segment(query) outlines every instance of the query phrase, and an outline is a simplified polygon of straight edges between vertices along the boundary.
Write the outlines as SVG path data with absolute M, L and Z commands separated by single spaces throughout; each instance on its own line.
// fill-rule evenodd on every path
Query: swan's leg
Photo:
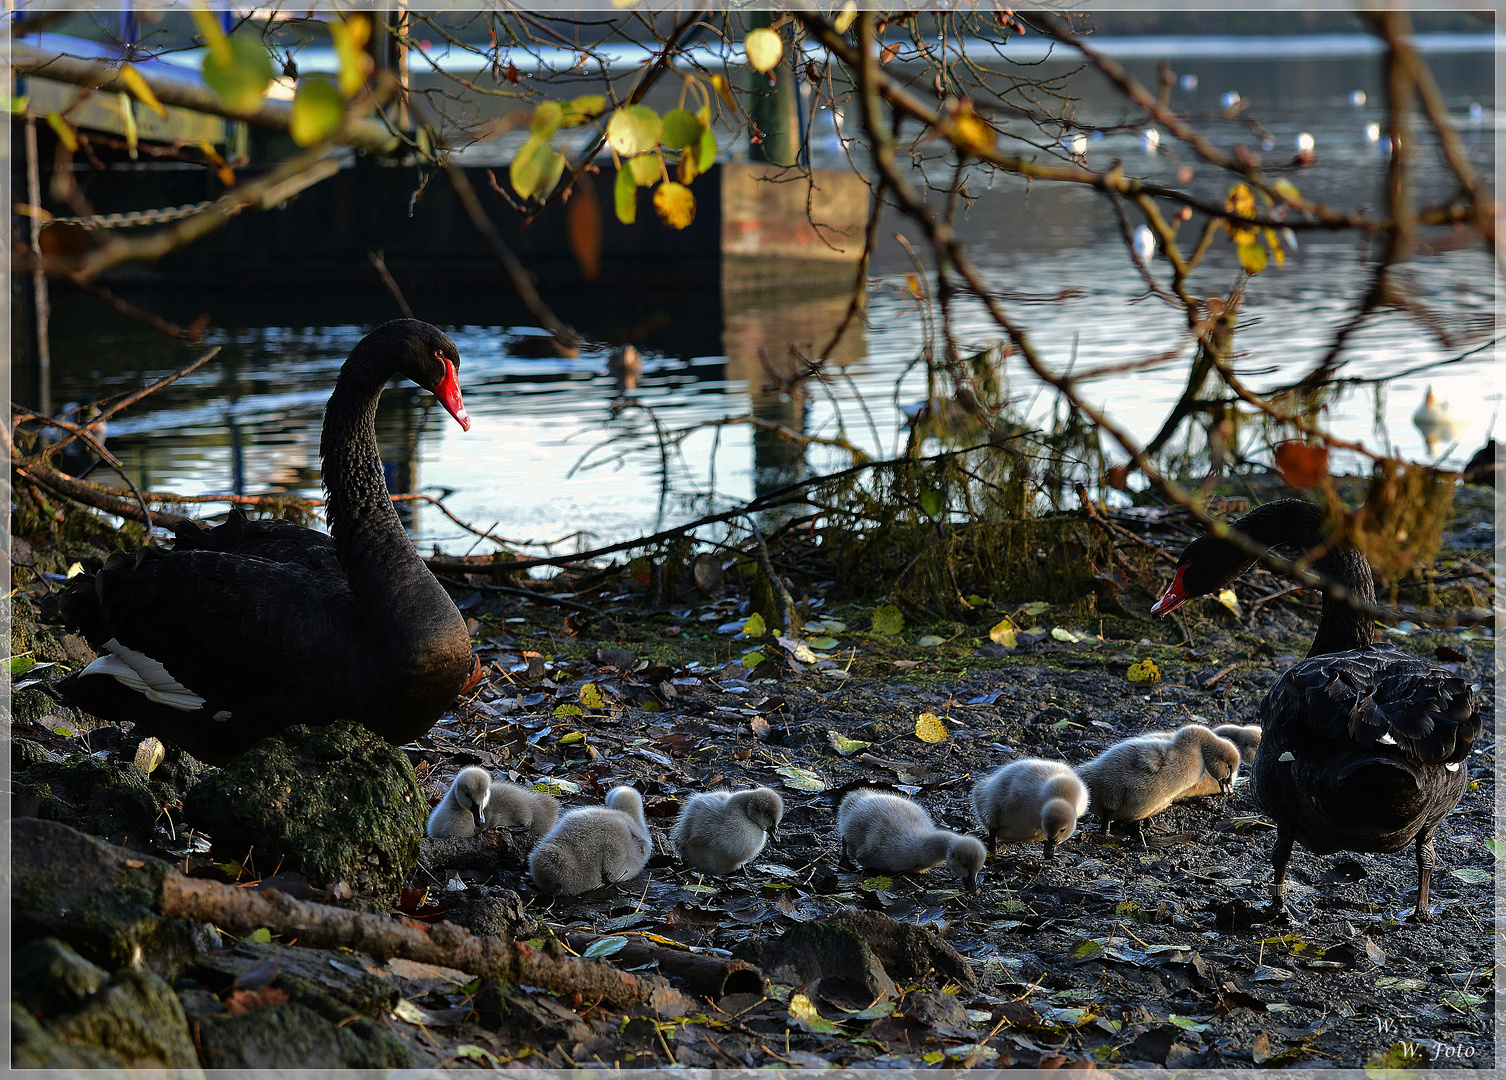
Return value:
M 997 834 L 991 831 L 989 835 L 989 856 L 996 859 L 998 855 L 998 838 Z
M 1146 819 L 1142 818 L 1134 822 L 1135 833 L 1142 847 L 1148 847 L 1148 840 L 1146 834 Z
M 1409 920 L 1416 921 L 1424 921 L 1430 919 L 1429 902 L 1430 881 L 1435 861 L 1435 853 L 1432 830 L 1428 830 L 1418 836 L 1416 843 L 1416 861 L 1418 872 L 1418 894 L 1416 906 Z
M 1293 847 L 1294 836 L 1292 831 L 1278 827 L 1276 842 L 1271 855 L 1273 869 L 1272 896 L 1270 916 L 1273 920 L 1285 914 L 1286 871 Z

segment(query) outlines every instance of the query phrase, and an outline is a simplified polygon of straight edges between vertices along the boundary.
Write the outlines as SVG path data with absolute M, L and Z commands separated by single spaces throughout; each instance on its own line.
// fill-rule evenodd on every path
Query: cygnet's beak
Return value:
M 1051 860 L 1055 858 L 1056 848 L 1056 843 L 1054 839 L 1050 838 L 1046 838 L 1044 842 L 1044 859 Z
M 1233 775 L 1230 775 L 1219 780 L 1220 793 L 1226 795 L 1232 791 Z
M 473 816 L 475 823 L 478 828 L 484 826 L 485 822 L 483 808 L 479 805 L 473 807 Z
M 979 893 L 979 875 L 975 873 L 967 875 L 964 880 L 964 888 L 970 894 L 975 895 Z

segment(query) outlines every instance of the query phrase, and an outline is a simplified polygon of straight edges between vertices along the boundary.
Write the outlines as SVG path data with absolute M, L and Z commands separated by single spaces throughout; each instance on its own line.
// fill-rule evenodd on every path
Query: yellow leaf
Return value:
M 916 722 L 915 731 L 916 736 L 924 742 L 932 744 L 945 741 L 948 736 L 948 731 L 944 723 L 933 713 L 922 713 Z
M 732 94 L 730 84 L 726 78 L 719 74 L 713 74 L 710 78 L 713 87 L 727 108 L 736 111 L 736 102 Z
M 993 151 L 996 141 L 995 131 L 978 116 L 969 111 L 963 111 L 955 120 L 953 126 L 955 144 L 960 148 L 976 154 L 985 154 Z
M 759 72 L 768 72 L 778 65 L 783 55 L 784 41 L 778 32 L 766 27 L 749 30 L 744 41 L 744 47 L 750 67 Z
M 750 638 L 762 637 L 767 631 L 765 621 L 760 613 L 754 612 L 743 625 L 741 633 Z
M 1268 228 L 1263 230 L 1265 241 L 1271 257 L 1279 268 L 1283 266 L 1285 255 L 1280 240 L 1275 230 Z
M 581 743 L 585 741 L 585 736 L 583 732 L 577 731 L 572 731 L 561 736 L 557 743 L 562 746 L 573 745 L 577 743 Z
M 1129 681 L 1137 683 L 1143 682 L 1158 683 L 1162 677 L 1158 667 L 1152 659 L 1146 659 L 1130 666 L 1127 675 Z
M 828 730 L 828 740 L 830 745 L 840 756 L 849 757 L 868 747 L 872 744 L 865 741 L 848 738 L 833 730 Z
M 653 199 L 655 208 L 662 220 L 671 227 L 678 230 L 685 229 L 693 222 L 696 208 L 694 195 L 684 185 L 674 181 L 667 181 L 660 184 L 656 190 Z
M 1274 183 L 1274 191 L 1287 201 L 1294 203 L 1300 202 L 1301 198 L 1300 191 L 1290 180 L 1280 179 Z
M 581 703 L 585 708 L 596 709 L 606 708 L 606 703 L 604 697 L 599 687 L 593 683 L 585 683 L 579 688 L 578 696 Z
M 838 34 L 845 34 L 856 18 L 858 11 L 855 0 L 846 0 L 834 22 L 834 28 Z
M 1015 648 L 1017 644 L 1016 636 L 1018 629 L 1011 619 L 1005 617 L 989 631 L 990 640 L 999 645 L 1009 648 Z
M 1225 588 L 1216 595 L 1216 600 L 1236 616 L 1240 615 L 1241 611 L 1238 599 L 1233 590 L 1229 588 Z
M 134 65 L 126 62 L 120 70 L 120 78 L 125 84 L 129 92 L 154 112 L 159 118 L 166 119 L 165 109 L 161 104 L 145 79 Z
M 154 737 L 148 737 L 138 745 L 134 758 L 135 765 L 143 772 L 149 774 L 163 762 L 165 755 L 165 749 L 161 741 Z
M 1238 257 L 1242 267 L 1251 275 L 1258 274 L 1266 268 L 1268 260 L 1267 250 L 1257 242 L 1238 244 Z
M 51 111 L 46 114 L 46 121 L 50 125 L 65 148 L 71 153 L 77 151 L 79 145 L 73 127 L 56 111 Z

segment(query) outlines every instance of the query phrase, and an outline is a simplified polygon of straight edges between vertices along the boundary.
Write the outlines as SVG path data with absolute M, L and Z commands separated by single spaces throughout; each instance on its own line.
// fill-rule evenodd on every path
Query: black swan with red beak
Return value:
M 237 511 L 219 528 L 181 527 L 172 551 L 154 546 L 113 554 L 99 573 L 77 578 L 59 599 L 64 622 L 84 635 L 101 657 L 58 685 L 65 699 L 103 720 L 132 723 L 212 764 L 223 763 L 260 739 L 292 725 L 354 720 L 394 743 L 408 742 L 430 729 L 465 686 L 476 667 L 466 626 L 455 605 L 418 556 L 389 499 L 375 433 L 378 400 L 387 382 L 399 375 L 432 392 L 463 429 L 470 427 L 458 381 L 459 356 L 453 341 L 433 326 L 416 320 L 397 320 L 378 327 L 359 342 L 342 368 L 325 412 L 320 448 L 330 536 L 283 521 L 251 521 Z
M 1250 773 L 1256 802 L 1276 822 L 1272 917 L 1285 914 L 1285 874 L 1294 841 L 1318 855 L 1342 851 L 1393 852 L 1414 845 L 1418 872 L 1418 897 L 1412 918 L 1427 919 L 1436 825 L 1458 804 L 1469 782 L 1464 764 L 1482 727 L 1468 682 L 1450 671 L 1374 641 L 1373 622 L 1332 591 L 1324 597 L 1318 629 L 1307 658 L 1283 673 L 1258 709 L 1264 733 Z M 1374 602 L 1371 568 L 1362 553 L 1344 544 L 1329 547 L 1321 508 L 1290 498 L 1256 508 L 1231 526 L 1264 548 L 1289 545 L 1304 553 L 1322 551 L 1312 569 L 1337 582 L 1356 600 Z M 1207 535 L 1191 542 L 1180 557 L 1172 583 L 1151 611 L 1165 615 L 1192 597 L 1219 592 L 1257 561 L 1228 541 Z

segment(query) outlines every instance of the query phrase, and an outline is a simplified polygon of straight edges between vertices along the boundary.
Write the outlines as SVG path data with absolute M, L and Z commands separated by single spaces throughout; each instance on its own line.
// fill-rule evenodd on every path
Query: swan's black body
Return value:
M 222 763 L 263 737 L 292 725 L 350 719 L 399 744 L 425 733 L 455 698 L 474 668 L 468 633 L 458 610 L 415 551 L 389 499 L 375 437 L 376 404 L 387 381 L 399 374 L 433 391 L 464 427 L 470 423 L 459 398 L 456 347 L 438 329 L 413 319 L 381 325 L 359 343 L 343 367 L 326 410 L 320 446 L 331 536 L 283 522 L 249 521 L 240 513 L 213 530 L 182 529 L 172 551 L 155 547 L 113 555 L 98 574 L 75 581 L 61 597 L 61 615 L 103 655 L 111 641 L 159 661 L 180 686 L 204 699 L 201 707 L 186 710 L 152 699 L 108 674 L 79 673 L 58 687 L 70 702 L 105 720 L 131 722 L 210 763 Z
M 1339 599 L 1325 595 L 1320 623 L 1309 656 L 1281 676 L 1260 704 L 1263 737 L 1250 773 L 1257 803 L 1278 825 L 1273 855 L 1275 911 L 1284 907 L 1285 872 L 1294 841 L 1319 855 L 1339 851 L 1390 852 L 1414 845 L 1418 869 L 1417 918 L 1427 918 L 1435 827 L 1461 798 L 1469 782 L 1464 762 L 1481 727 L 1469 685 L 1451 671 L 1373 641 L 1372 622 Z M 1168 612 L 1188 597 L 1216 592 L 1251 567 L 1255 561 L 1227 542 L 1205 536 L 1187 546 L 1172 585 L 1153 610 Z M 1306 552 L 1325 547 L 1322 510 L 1301 500 L 1284 500 L 1257 508 L 1233 526 L 1263 546 L 1290 544 Z M 1368 561 L 1352 548 L 1338 547 L 1316 560 L 1313 569 L 1344 584 L 1357 599 L 1373 602 L 1374 590 Z

